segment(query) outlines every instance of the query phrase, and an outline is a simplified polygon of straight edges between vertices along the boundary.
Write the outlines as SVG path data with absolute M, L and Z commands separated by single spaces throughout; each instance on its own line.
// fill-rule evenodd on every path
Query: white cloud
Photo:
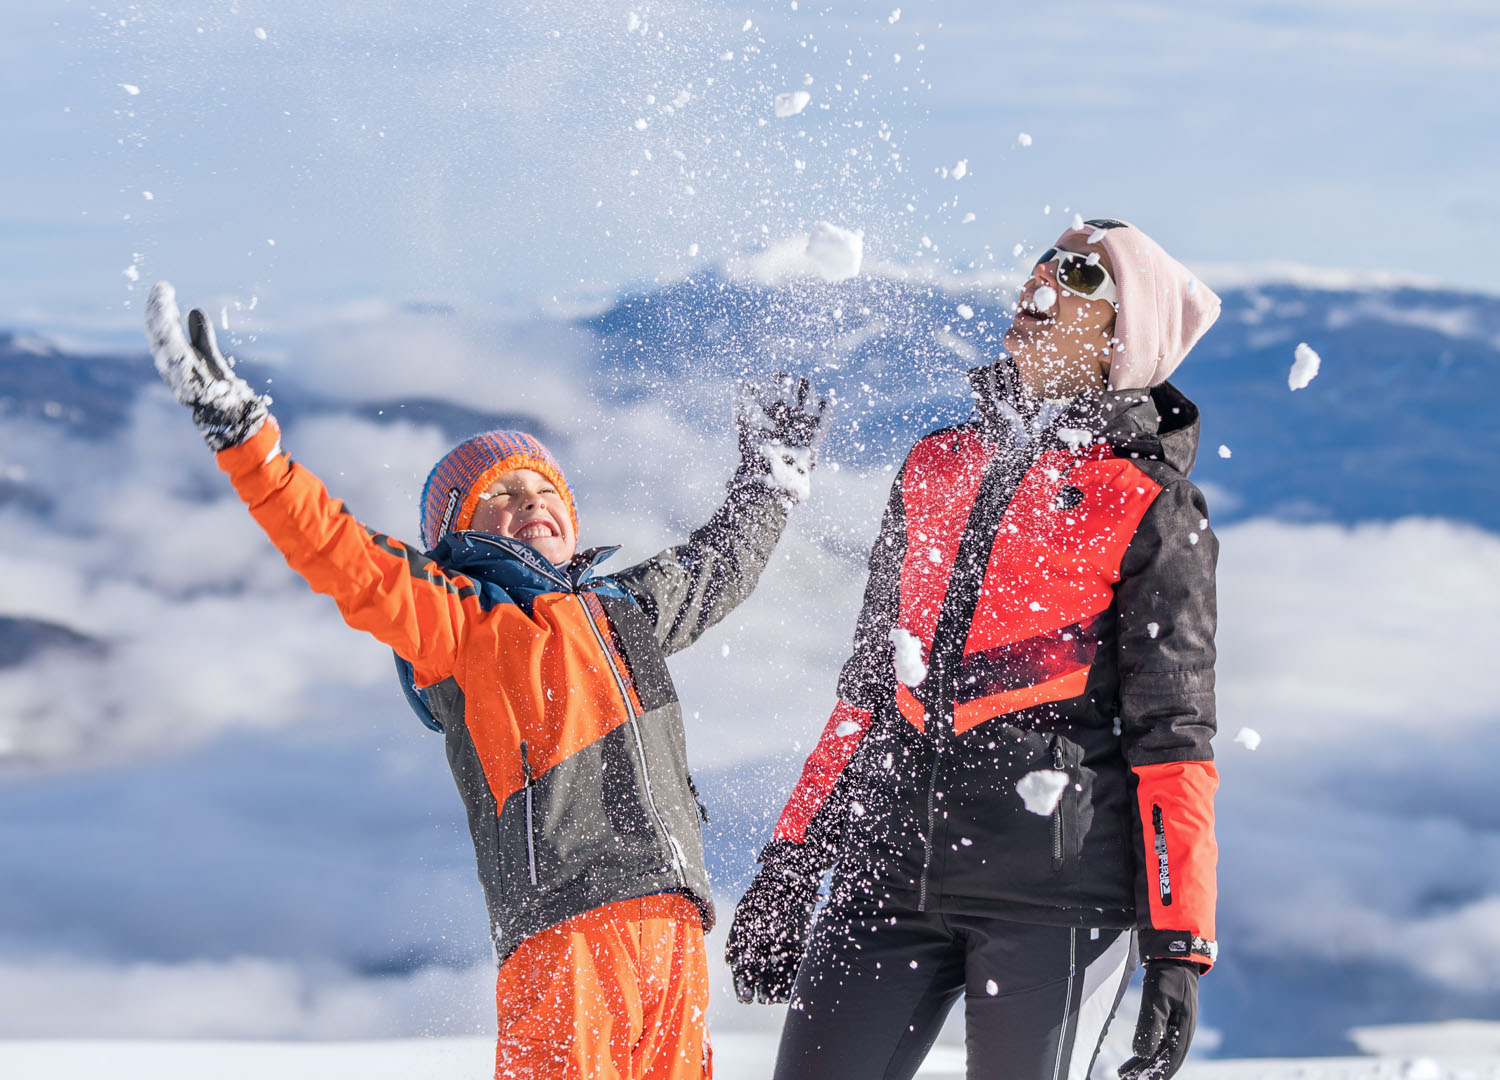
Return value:
M 321 1040 L 424 1035 L 438 1029 L 445 1033 L 494 1031 L 494 967 L 488 962 L 458 969 L 428 966 L 404 976 L 368 976 L 252 957 L 215 961 L 110 964 L 54 955 L 27 961 L 0 961 L 0 1036 L 154 1039 L 228 1038 Z

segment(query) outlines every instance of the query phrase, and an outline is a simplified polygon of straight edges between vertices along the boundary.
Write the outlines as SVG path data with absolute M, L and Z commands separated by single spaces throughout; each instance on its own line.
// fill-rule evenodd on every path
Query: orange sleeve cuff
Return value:
M 1216 955 L 1215 928 L 1217 846 L 1214 831 L 1213 798 L 1218 786 L 1218 773 L 1212 761 L 1187 761 L 1135 766 L 1144 869 L 1146 907 L 1138 912 L 1144 959 L 1169 957 L 1194 960 L 1205 967 L 1211 966 Z

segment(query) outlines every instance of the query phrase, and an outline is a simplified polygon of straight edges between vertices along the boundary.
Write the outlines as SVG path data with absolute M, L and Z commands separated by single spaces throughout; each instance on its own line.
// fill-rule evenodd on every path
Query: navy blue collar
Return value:
M 516 563 L 563 591 L 575 592 L 586 587 L 594 579 L 597 566 L 620 549 L 618 545 L 587 549 L 562 566 L 552 563 L 539 554 L 534 547 L 516 539 L 475 531 L 459 531 L 447 535 L 428 555 L 445 568 L 473 577 L 493 580 L 493 572 Z

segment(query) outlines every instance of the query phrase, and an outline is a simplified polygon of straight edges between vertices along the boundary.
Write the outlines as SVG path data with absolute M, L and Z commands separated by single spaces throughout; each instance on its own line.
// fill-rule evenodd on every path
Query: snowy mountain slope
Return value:
M 1263 283 L 1224 290 L 1224 314 L 1175 379 L 1204 411 L 1204 444 L 1196 475 L 1222 496 L 1213 508 L 1222 521 L 1271 513 L 1285 518 L 1349 521 L 1427 514 L 1500 527 L 1500 399 L 1488 391 L 1500 366 L 1500 298 L 1429 287 Z M 1008 318 L 1004 286 L 867 275 L 837 284 L 799 278 L 771 286 L 709 270 L 666 286 L 624 297 L 596 316 L 579 319 L 594 395 L 620 406 L 654 396 L 680 401 L 695 388 L 777 368 L 814 369 L 839 388 L 845 403 L 829 454 L 856 466 L 891 460 L 917 433 L 967 415 L 964 369 L 992 353 Z M 0 334 L 0 414 L 116 428 L 132 395 L 151 381 L 139 363 L 118 358 L 61 356 L 37 340 Z M 357 387 L 332 395 L 325 379 L 314 393 L 297 387 L 295 372 L 279 373 L 278 410 L 290 420 L 303 411 L 335 412 L 356 397 L 362 415 L 438 423 L 449 435 L 491 423 L 528 423 L 564 446 L 568 436 L 531 410 L 477 407 L 451 389 L 441 396 L 374 397 Z M 1306 341 L 1324 357 L 1322 371 L 1310 389 L 1289 395 L 1285 381 L 1296 343 Z M 432 310 L 428 317 L 439 324 L 451 314 Z
M 1430 288 L 1264 283 L 1225 289 L 1223 316 L 1174 379 L 1204 412 L 1204 439 L 1196 476 L 1224 496 L 1211 505 L 1222 521 L 1269 513 L 1282 517 L 1350 521 L 1428 513 L 1500 528 L 1500 400 L 1490 391 L 1500 367 L 1500 298 Z M 586 324 L 600 337 L 608 370 L 626 393 L 652 393 L 678 379 L 759 370 L 769 365 L 829 367 L 861 425 L 840 427 L 834 451 L 861 462 L 888 460 L 922 431 L 966 416 L 961 368 L 993 354 L 1007 321 L 1005 289 L 867 276 L 835 285 L 803 280 L 772 289 L 709 274 L 626 300 Z M 1311 343 L 1325 361 L 1313 389 L 1289 396 L 1286 378 L 1298 342 Z M 1219 458 L 1218 446 L 1228 445 L 1233 458 Z
M 75 355 L 15 333 L 0 339 L 0 801 L 0 1033 L 177 1034 L 306 1038 L 472 1031 L 483 1019 L 488 951 L 467 838 L 438 742 L 417 726 L 393 690 L 388 651 L 347 631 L 270 551 L 140 353 Z M 1496 401 L 1483 392 L 1500 364 L 1500 300 L 1431 288 L 1298 284 L 1227 288 L 1225 316 L 1183 370 L 1180 383 L 1205 409 L 1203 480 L 1224 540 L 1220 686 L 1225 955 L 1203 1007 L 1227 1054 L 1343 1052 L 1358 1024 L 1496 1013 L 1491 972 L 1500 964 L 1500 828 L 1486 795 L 1497 754 L 1483 613 L 1497 609 Z M 234 344 L 252 381 L 271 380 L 290 449 L 371 525 L 409 536 L 425 469 L 456 437 L 478 427 L 516 423 L 541 433 L 570 469 L 589 541 L 624 541 L 619 566 L 677 538 L 710 510 L 733 463 L 727 400 L 738 375 L 790 366 L 837 385 L 841 402 L 826 466 L 754 599 L 673 664 L 712 821 L 708 844 L 720 899 L 732 901 L 826 712 L 862 584 L 862 563 L 897 453 L 920 431 L 967 414 L 963 373 L 1004 320 L 1002 287 L 892 275 L 768 286 L 725 272 L 625 298 L 598 313 L 516 330 L 440 311 L 408 312 L 259 360 L 255 342 Z M 1285 379 L 1299 340 L 1323 354 L 1322 374 L 1293 394 Z M 1242 725 L 1266 737 L 1253 755 L 1228 738 Z

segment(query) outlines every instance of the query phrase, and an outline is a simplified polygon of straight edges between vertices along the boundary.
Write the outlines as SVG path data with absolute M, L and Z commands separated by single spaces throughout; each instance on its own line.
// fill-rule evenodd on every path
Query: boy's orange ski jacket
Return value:
M 595 575 L 594 565 L 614 549 L 586 552 L 565 568 L 554 567 L 524 543 L 473 532 L 452 534 L 428 554 L 364 527 L 281 447 L 274 417 L 247 441 L 217 456 L 257 521 L 292 566 L 315 590 L 333 597 L 348 624 L 378 637 L 403 659 L 433 723 L 444 732 L 449 763 L 466 807 L 497 951 L 502 961 L 527 936 L 605 903 L 661 893 L 685 893 L 698 904 L 706 931 L 714 921 L 696 798 L 687 766 L 681 710 L 664 660 L 692 642 L 751 592 L 787 520 L 782 496 L 754 477 L 737 476 L 721 509 L 685 543 L 614 575 Z
M 781 817 L 775 836 L 839 866 L 834 885 L 873 905 L 1085 927 L 1137 927 L 1142 957 L 1190 959 L 1206 970 L 1215 960 L 1216 869 L 1213 798 L 1219 780 L 1213 760 L 1217 550 L 1203 496 L 1187 478 L 1198 443 L 1198 409 L 1170 384 L 1080 398 L 1058 415 L 1021 416 L 1006 363 L 971 371 L 977 405 L 973 420 L 919 439 L 898 475 L 869 563 L 869 578 L 851 655 L 839 679 L 839 701 Z M 1061 782 L 1056 804 L 1026 805 L 1022 791 Z

